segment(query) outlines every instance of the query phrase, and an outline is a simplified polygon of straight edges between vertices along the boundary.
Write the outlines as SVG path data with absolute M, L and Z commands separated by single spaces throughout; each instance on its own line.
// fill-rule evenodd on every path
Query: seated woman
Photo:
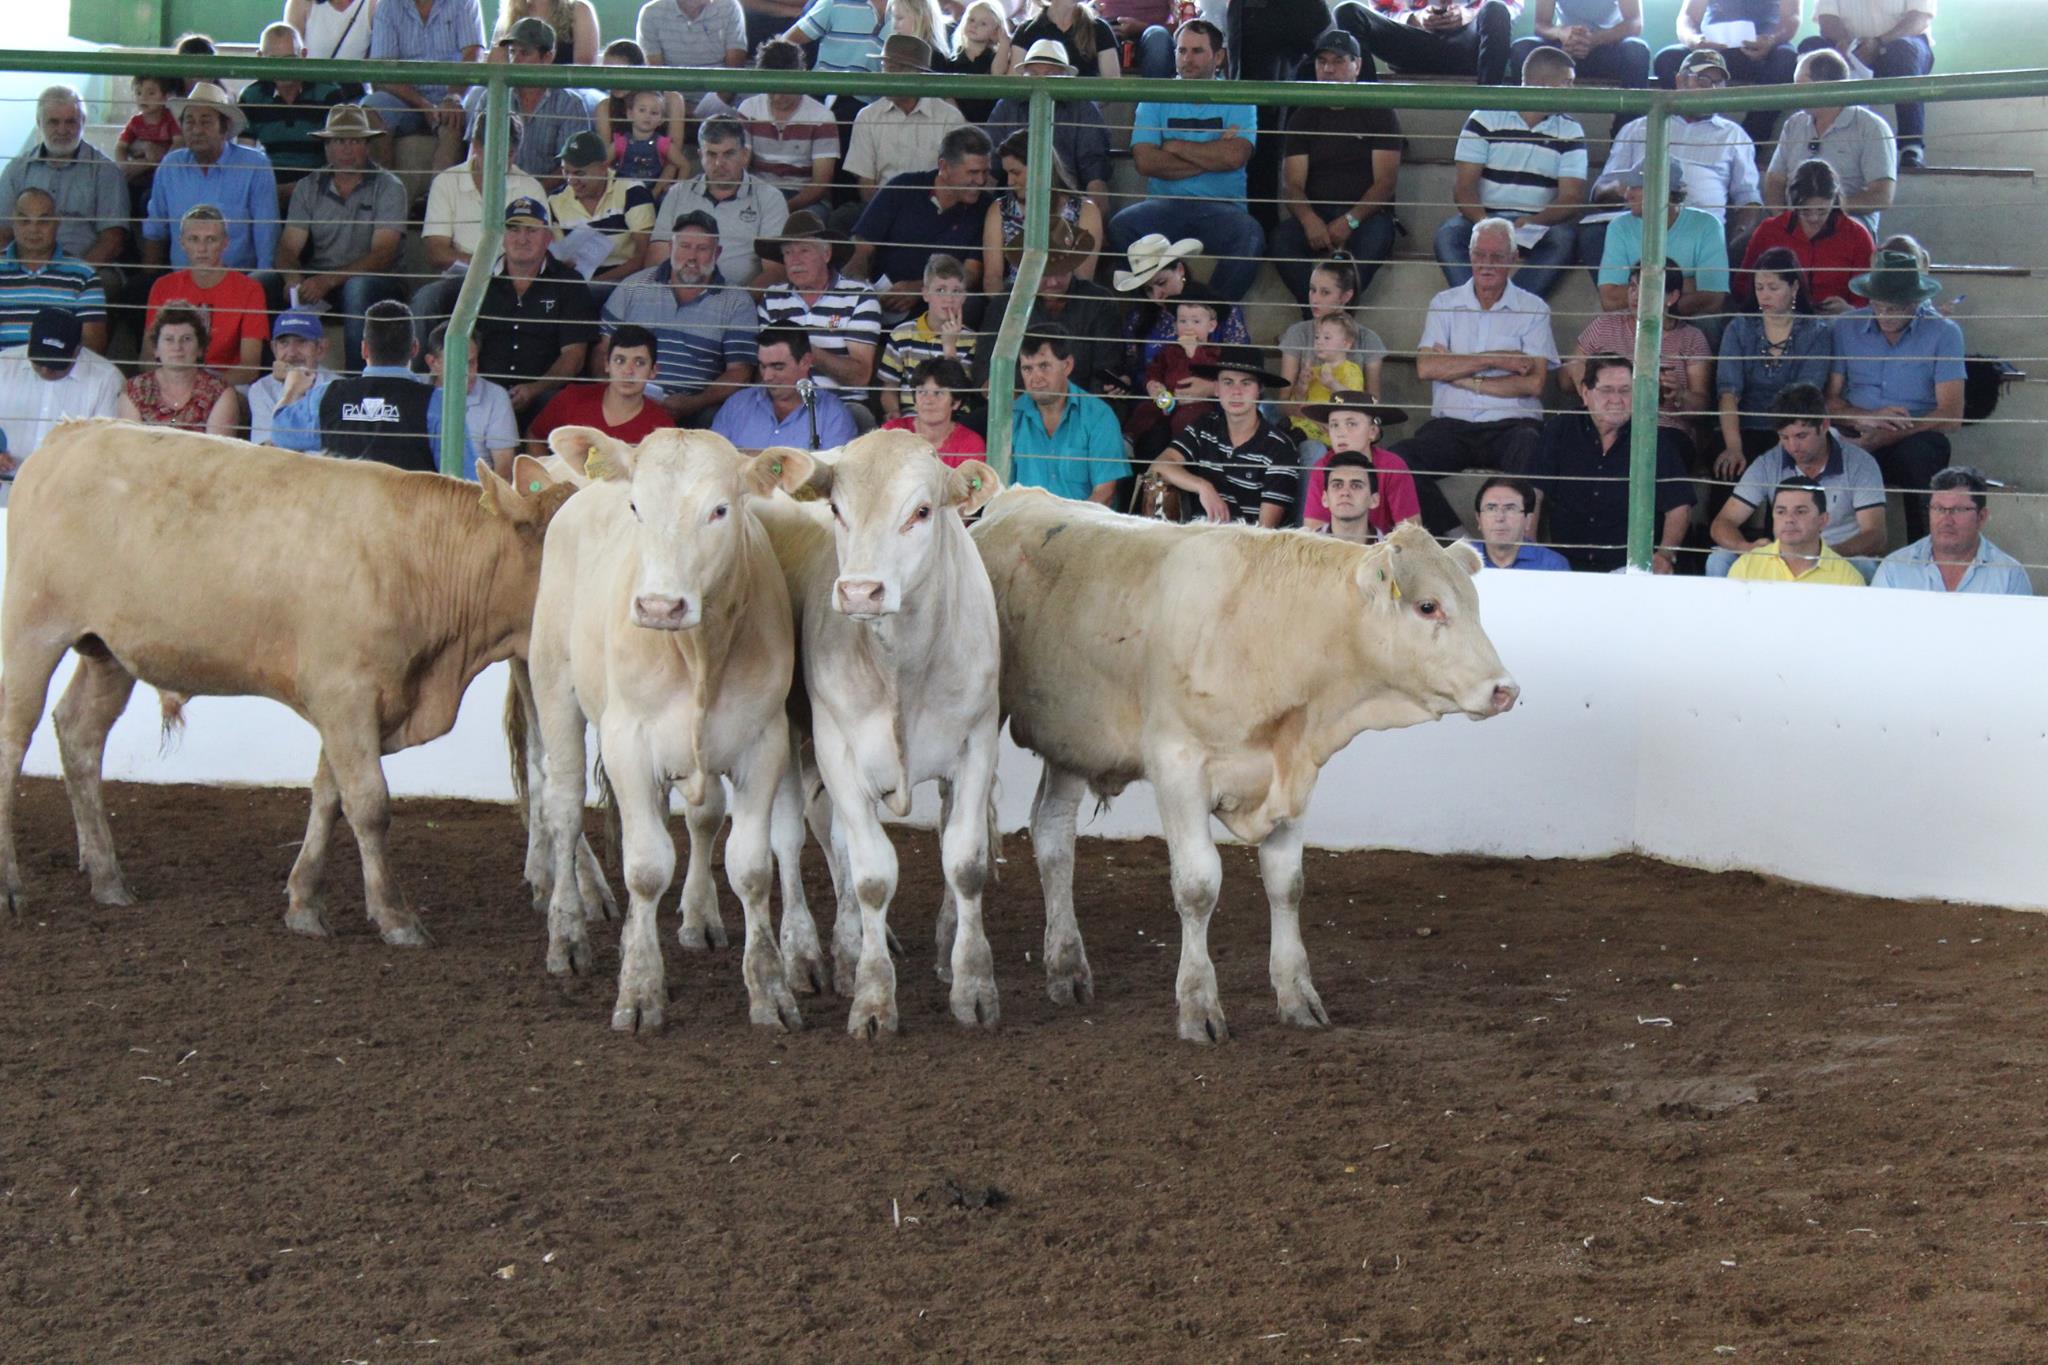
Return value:
M 1763 251 L 1749 276 L 1759 312 L 1732 317 L 1722 337 L 1716 383 L 1719 395 L 1719 422 L 1723 448 L 1712 465 L 1716 480 L 1738 480 L 1752 459 L 1778 443 L 1778 422 L 1775 415 L 1779 394 L 1795 384 L 1810 384 L 1825 392 L 1833 365 L 1835 328 L 1831 320 L 1816 315 L 1808 292 L 1807 277 L 1794 252 L 1781 246 Z
M 1172 302 L 1190 287 L 1186 260 L 1205 249 L 1200 239 L 1186 238 L 1170 242 L 1162 234 L 1149 234 L 1132 243 L 1127 253 L 1130 269 L 1116 271 L 1112 281 L 1118 293 L 1132 294 L 1142 291 L 1142 298 L 1133 304 L 1126 315 L 1125 337 L 1131 342 L 1126 368 L 1131 375 L 1142 375 L 1161 348 L 1175 340 L 1177 328 Z M 1250 340 L 1240 305 L 1226 305 L 1213 339 L 1218 346 L 1248 344 Z
M 882 430 L 908 430 L 930 443 L 943 463 L 953 467 L 984 455 L 987 448 L 981 434 L 956 420 L 963 396 L 974 391 L 967 371 L 958 361 L 940 358 L 921 361 L 912 371 L 913 415 L 900 416 L 883 424 Z
M 1028 172 L 1026 133 L 1019 132 L 1007 137 L 998 149 L 997 162 L 1008 188 L 993 200 L 986 211 L 983 239 L 984 281 L 1009 280 L 1015 276 L 1015 267 L 1006 258 L 1005 248 L 1017 248 L 1023 240 L 1025 216 L 1024 198 Z M 1066 221 L 1099 245 L 1105 238 L 1101 209 L 1082 194 L 1065 162 L 1053 153 L 1051 218 Z M 1091 251 L 1074 271 L 1078 277 L 1093 280 L 1099 263 L 1099 251 Z
M 125 385 L 119 404 L 119 415 L 127 420 L 219 435 L 231 435 L 239 424 L 240 404 L 234 388 L 200 365 L 208 344 L 208 326 L 202 314 L 186 304 L 174 302 L 161 307 L 145 338 L 144 354 L 155 357 L 155 367 L 133 376 Z
M 1842 210 L 1839 177 L 1830 164 L 1815 157 L 1797 166 L 1787 188 L 1791 208 L 1760 223 L 1751 235 L 1734 283 L 1739 307 L 1748 307 L 1755 298 L 1749 282 L 1764 253 L 1776 249 L 1789 250 L 1805 276 L 1807 290 L 1815 310 L 1832 316 L 1865 306 L 1866 301 L 1850 288 L 1851 279 L 1868 269 L 1876 250 L 1870 231 L 1859 221 Z

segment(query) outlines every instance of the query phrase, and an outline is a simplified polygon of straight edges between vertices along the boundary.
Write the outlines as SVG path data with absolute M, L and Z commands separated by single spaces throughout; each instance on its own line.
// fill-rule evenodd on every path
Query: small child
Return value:
M 116 157 L 131 183 L 145 177 L 152 177 L 155 168 L 169 151 L 185 146 L 180 122 L 167 107 L 168 100 L 182 93 L 182 82 L 152 76 L 137 76 L 131 81 L 138 111 L 126 124 L 116 143 Z
M 1161 347 L 1145 371 L 1144 389 L 1151 401 L 1137 405 L 1129 427 L 1135 454 L 1142 459 L 1152 458 L 1197 419 L 1214 409 L 1214 403 L 1205 400 L 1179 401 L 1176 396 L 1179 383 L 1191 377 L 1194 364 L 1215 364 L 1222 356 L 1213 339 L 1222 318 L 1223 306 L 1211 300 L 1184 294 L 1175 300 L 1175 342 Z
M 628 97 L 629 127 L 613 133 L 611 144 L 615 172 L 622 179 L 643 181 L 658 200 L 687 165 L 677 153 L 665 128 L 668 118 L 666 98 L 662 92 L 643 90 L 632 92 Z
M 1297 374 L 1291 399 L 1301 404 L 1325 404 L 1338 392 L 1361 392 L 1367 388 L 1363 369 L 1353 358 L 1359 339 L 1359 326 L 1349 314 L 1339 312 L 1317 319 L 1313 331 L 1313 350 L 1311 360 Z M 1291 424 L 1303 438 L 1328 446 L 1328 435 L 1323 425 L 1297 416 Z

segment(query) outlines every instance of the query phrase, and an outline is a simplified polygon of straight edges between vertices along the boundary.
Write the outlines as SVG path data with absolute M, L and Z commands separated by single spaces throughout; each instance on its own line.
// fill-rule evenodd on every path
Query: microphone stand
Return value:
M 819 447 L 818 421 L 816 403 L 816 384 L 807 376 L 798 380 L 795 386 L 799 396 L 807 411 L 809 430 L 809 450 L 815 452 Z

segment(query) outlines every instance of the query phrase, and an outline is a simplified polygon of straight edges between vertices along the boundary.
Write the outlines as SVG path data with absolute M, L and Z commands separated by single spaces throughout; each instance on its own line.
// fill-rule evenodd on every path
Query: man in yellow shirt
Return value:
M 1772 528 L 1776 538 L 1743 554 L 1729 571 L 1729 578 L 1755 582 L 1785 582 L 1863 586 L 1865 581 L 1857 569 L 1823 542 L 1822 532 L 1827 524 L 1826 492 L 1816 483 L 1793 482 L 1779 485 L 1773 492 L 1771 510 Z

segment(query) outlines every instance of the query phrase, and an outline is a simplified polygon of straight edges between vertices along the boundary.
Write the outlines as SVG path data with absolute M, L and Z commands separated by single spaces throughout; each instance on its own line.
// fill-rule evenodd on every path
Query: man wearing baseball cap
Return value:
M 1255 348 L 1234 346 L 1223 349 L 1215 364 L 1196 363 L 1191 372 L 1216 384 L 1216 408 L 1187 426 L 1151 466 L 1151 473 L 1199 500 L 1202 513 L 1212 523 L 1234 522 L 1271 528 L 1287 525 L 1299 506 L 1300 472 L 1295 444 L 1259 413 L 1261 388 L 1285 388 L 1285 379 L 1264 369 L 1264 358 Z
M 1683 165 L 1674 154 L 1668 167 L 1671 196 L 1663 211 L 1667 214 L 1666 259 L 1682 271 L 1684 289 L 1670 310 L 1673 315 L 1697 320 L 1717 346 L 1721 319 L 1710 317 L 1721 310 L 1730 287 L 1728 247 L 1723 228 L 1710 214 L 1689 206 Z M 1646 209 L 1644 167 L 1638 165 L 1621 172 L 1618 181 L 1629 213 L 1608 223 L 1582 227 L 1578 245 L 1581 263 L 1596 268 L 1602 310 L 1619 311 L 1628 308 L 1628 272 L 1640 262 Z
M 582 375 L 597 333 L 598 311 L 584 279 L 550 253 L 553 238 L 547 206 L 537 199 L 521 198 L 508 203 L 502 256 L 486 288 L 476 330 L 483 374 L 508 387 L 514 409 L 524 423 L 565 383 Z
M 575 133 L 595 129 L 589 93 L 572 88 L 519 86 L 512 89 L 512 109 L 523 119 L 525 135 L 514 154 L 513 167 L 537 179 L 549 193 L 562 186 L 558 152 Z M 497 41 L 513 65 L 551 65 L 556 51 L 556 29 L 544 19 L 530 15 L 515 22 Z M 484 108 L 485 87 L 473 86 L 462 103 L 467 116 L 476 119 Z
M 248 388 L 251 442 L 304 452 L 318 451 L 323 444 L 318 425 L 318 407 L 328 385 L 338 376 L 323 365 L 328 348 L 324 327 L 318 314 L 289 309 L 276 315 L 270 331 L 274 361 L 270 372 L 255 380 Z
M 10 474 L 38 447 L 50 429 L 63 420 L 86 417 L 116 417 L 123 383 L 118 370 L 110 363 L 82 346 L 82 324 L 76 315 L 59 307 L 40 310 L 31 321 L 28 343 L 0 352 L 0 433 L 4 433 L 6 454 L 0 454 L 0 473 Z
M 451 312 L 463 278 L 482 233 L 484 207 L 482 189 L 485 159 L 483 119 L 471 120 L 468 159 L 436 174 L 431 183 L 419 233 L 429 265 L 442 276 L 425 284 L 414 297 L 412 310 L 419 319 L 443 319 Z M 507 171 L 505 189 L 506 202 L 524 198 L 544 200 L 547 194 L 538 180 L 514 167 Z M 508 115 L 508 134 L 514 153 L 524 142 L 524 121 L 515 113 Z
M 1730 241 L 1744 236 L 1761 217 L 1761 192 L 1755 144 L 1741 124 L 1715 113 L 1691 112 L 1666 116 L 1671 155 L 1685 167 L 1686 203 L 1723 223 Z M 1620 197 L 1624 174 L 1641 166 L 1646 152 L 1647 118 L 1637 118 L 1616 133 L 1606 164 L 1594 186 L 1593 201 L 1613 203 Z M 1730 71 L 1720 51 L 1704 46 L 1685 58 L 1676 75 L 1680 91 L 1718 90 L 1727 87 Z
M 579 227 L 611 240 L 610 252 L 585 272 L 575 254 L 567 258 L 593 282 L 593 296 L 600 301 L 610 291 L 602 286 L 613 284 L 640 269 L 656 214 L 653 196 L 644 182 L 619 178 L 610 168 L 608 151 L 596 133 L 584 130 L 569 137 L 559 152 L 564 187 L 547 200 L 556 228 L 564 234 L 565 245 L 574 248 Z
M 1270 242 L 1276 267 L 1297 301 L 1306 302 L 1315 259 L 1341 249 L 1353 258 L 1363 294 L 1392 250 L 1397 232 L 1393 207 L 1404 146 L 1398 117 L 1390 108 L 1300 108 L 1291 112 L 1281 150 L 1280 177 L 1281 215 Z M 1356 37 L 1341 28 L 1330 28 L 1317 41 L 1313 54 L 1317 82 L 1350 85 L 1360 79 L 1362 56 Z
M 1779 85 L 1792 83 L 1796 57 L 1792 42 L 1803 22 L 1801 0 L 1684 0 L 1676 16 L 1677 43 L 1659 50 L 1652 63 L 1656 82 L 1671 90 L 1683 63 L 1703 51 L 1719 55 L 1732 85 Z M 1746 130 L 1759 147 L 1770 142 L 1779 116 L 1778 109 L 1752 111 L 1742 118 Z M 1708 40 L 1706 29 L 1730 23 L 1748 23 L 1755 36 L 1736 44 Z

